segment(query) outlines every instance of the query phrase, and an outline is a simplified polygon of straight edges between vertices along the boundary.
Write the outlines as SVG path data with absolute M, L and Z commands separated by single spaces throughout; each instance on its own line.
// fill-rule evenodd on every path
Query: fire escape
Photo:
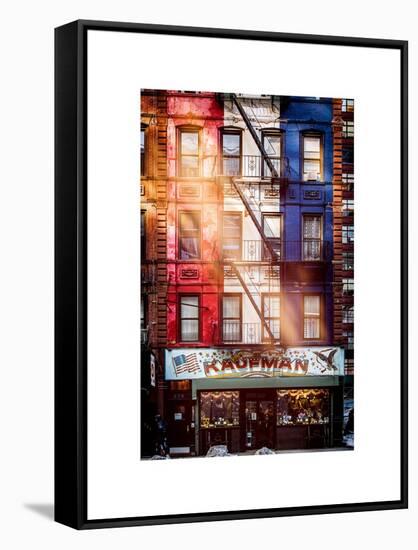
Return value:
M 246 111 L 235 94 L 230 94 L 229 98 L 243 120 L 260 153 L 260 160 L 257 172 L 260 177 L 257 184 L 243 180 L 241 174 L 234 175 L 229 178 L 232 193 L 239 197 L 254 225 L 260 237 L 260 246 L 255 246 L 256 240 L 253 244 L 257 250 L 253 254 L 250 262 L 247 254 L 240 260 L 223 258 L 224 269 L 237 278 L 259 318 L 270 344 L 280 341 L 280 335 L 275 335 L 268 320 L 270 316 L 269 311 L 270 304 L 263 303 L 261 299 L 260 278 L 256 279 L 252 271 L 255 261 L 259 271 L 261 266 L 267 267 L 266 271 L 269 290 L 271 289 L 271 279 L 274 273 L 279 272 L 282 259 L 281 246 L 280 240 L 269 238 L 266 234 L 266 226 L 262 222 L 262 214 L 260 203 L 252 192 L 255 186 L 269 187 L 273 193 L 281 188 L 279 186 L 283 181 L 273 161 L 267 153 Z M 280 200 L 280 191 L 276 194 L 277 200 Z

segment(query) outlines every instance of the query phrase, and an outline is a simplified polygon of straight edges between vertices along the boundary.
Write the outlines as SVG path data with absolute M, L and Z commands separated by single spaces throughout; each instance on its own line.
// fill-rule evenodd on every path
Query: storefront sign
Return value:
M 271 377 L 288 376 L 301 376 L 344 375 L 344 349 L 336 347 L 314 347 L 304 348 L 290 348 L 264 352 L 254 352 L 246 350 L 235 350 L 200 348 L 193 348 L 166 350 L 166 357 L 165 374 L 166 380 L 213 378 Z

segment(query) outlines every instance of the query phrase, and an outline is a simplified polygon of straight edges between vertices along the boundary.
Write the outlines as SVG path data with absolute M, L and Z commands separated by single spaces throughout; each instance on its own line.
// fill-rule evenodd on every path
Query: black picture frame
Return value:
M 294 34 L 243 30 L 185 27 L 131 23 L 79 20 L 57 28 L 55 32 L 55 368 L 55 521 L 79 529 L 84 529 L 289 516 L 299 515 L 385 510 L 407 508 L 408 504 L 408 334 L 408 220 L 407 216 L 408 144 L 408 42 L 399 40 Z M 107 518 L 91 520 L 87 517 L 87 222 L 87 30 L 108 31 L 232 39 L 392 49 L 399 51 L 401 60 L 401 149 L 400 153 L 401 201 L 401 310 L 400 383 L 401 393 L 400 500 L 389 501 L 325 505 L 136 517 Z

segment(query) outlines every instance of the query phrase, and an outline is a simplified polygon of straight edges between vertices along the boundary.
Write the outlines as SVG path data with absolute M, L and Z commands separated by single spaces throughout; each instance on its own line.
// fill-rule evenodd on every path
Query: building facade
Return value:
M 223 443 L 231 453 L 254 451 L 264 446 L 275 450 L 329 448 L 342 446 L 344 397 L 344 360 L 347 375 L 348 329 L 342 329 L 345 286 L 343 230 L 347 203 L 344 187 L 343 130 L 342 101 L 331 99 L 176 91 L 143 91 L 141 97 L 141 335 L 141 457 L 153 454 L 153 418 L 157 413 L 165 419 L 171 457 L 205 455 L 211 446 Z

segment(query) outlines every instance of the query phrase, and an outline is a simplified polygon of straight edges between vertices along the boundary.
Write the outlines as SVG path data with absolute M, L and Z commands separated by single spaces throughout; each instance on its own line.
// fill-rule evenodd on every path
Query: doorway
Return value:
M 244 429 L 242 432 L 242 438 L 241 445 L 243 451 L 256 450 L 262 447 L 275 448 L 275 405 L 273 393 L 268 391 L 246 391 L 242 403 L 242 417 Z

